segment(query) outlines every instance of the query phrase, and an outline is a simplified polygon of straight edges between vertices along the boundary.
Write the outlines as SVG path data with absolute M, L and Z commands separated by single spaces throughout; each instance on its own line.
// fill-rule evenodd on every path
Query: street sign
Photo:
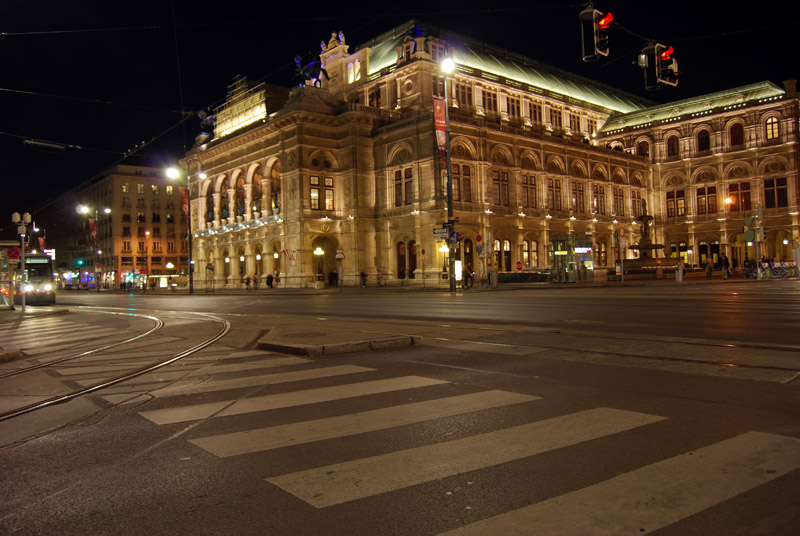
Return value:
M 343 251 L 344 250 L 337 250 L 335 257 L 336 260 L 343 260 L 345 257 Z
M 482 236 L 481 234 L 477 234 L 476 237 L 476 242 L 479 243 L 482 241 Z
M 523 266 L 521 261 L 517 261 L 516 264 L 516 270 L 521 273 Z
M 8 248 L 6 254 L 9 259 L 19 259 L 21 254 L 20 249 L 17 247 L 13 246 Z
M 436 237 L 446 237 L 448 233 L 448 228 L 446 227 L 443 227 L 439 228 L 433 228 L 433 236 Z
M 483 247 L 481 244 L 477 244 L 479 245 L 476 245 L 476 252 L 480 255 L 483 251 Z

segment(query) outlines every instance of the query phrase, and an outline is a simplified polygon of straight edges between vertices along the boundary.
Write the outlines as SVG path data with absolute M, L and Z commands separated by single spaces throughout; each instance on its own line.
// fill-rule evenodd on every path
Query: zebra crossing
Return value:
M 273 359 L 283 367 L 281 372 L 197 383 L 186 381 L 152 394 L 162 407 L 138 413 L 157 427 L 250 414 L 268 415 L 270 411 L 368 396 L 378 397 L 424 389 L 443 395 L 419 402 L 410 397 L 399 405 L 395 396 L 385 407 L 276 425 L 249 428 L 187 439 L 188 443 L 220 459 L 268 452 L 274 449 L 297 449 L 306 444 L 345 438 L 369 444 L 369 433 L 427 424 L 440 419 L 467 417 L 481 411 L 541 403 L 541 397 L 493 389 L 454 395 L 445 388 L 454 384 L 442 379 L 412 376 L 369 379 L 376 369 L 351 365 L 332 365 L 272 354 L 257 361 L 266 366 Z M 443 534 L 459 535 L 510 534 L 543 534 L 645 534 L 667 526 L 800 469 L 800 439 L 762 432 L 748 432 L 631 470 L 580 489 L 455 528 Z M 485 470 L 622 433 L 641 430 L 668 420 L 665 416 L 605 407 L 598 407 L 452 439 L 441 437 L 432 443 L 321 465 L 305 459 L 306 468 L 281 474 L 263 474 L 263 482 L 319 510 L 398 492 L 447 478 Z M 196 395 L 254 386 L 281 386 L 281 392 L 242 398 L 226 397 L 215 402 L 187 403 L 186 393 Z M 295 381 L 335 380 L 338 384 L 284 391 Z M 223 360 L 218 370 L 231 372 L 257 370 L 246 366 L 240 369 Z
M 66 316 L 49 316 L 47 317 L 26 319 L 23 323 L 0 324 L 0 338 L 3 342 L 3 347 L 19 349 L 28 357 L 34 357 L 53 352 L 73 348 L 82 343 L 113 336 L 119 338 L 125 338 L 134 332 L 124 331 L 114 327 L 99 327 L 74 321 Z

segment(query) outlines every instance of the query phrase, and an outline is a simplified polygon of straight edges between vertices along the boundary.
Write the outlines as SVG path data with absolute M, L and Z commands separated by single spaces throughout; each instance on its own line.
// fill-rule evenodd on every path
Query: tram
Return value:
M 25 270 L 27 273 L 27 277 L 22 279 L 17 278 L 15 286 L 15 304 L 21 304 L 21 292 L 25 293 L 26 304 L 56 304 L 56 297 L 55 293 L 56 287 L 54 276 L 53 261 L 50 255 L 41 253 L 32 254 L 28 253 L 25 258 Z

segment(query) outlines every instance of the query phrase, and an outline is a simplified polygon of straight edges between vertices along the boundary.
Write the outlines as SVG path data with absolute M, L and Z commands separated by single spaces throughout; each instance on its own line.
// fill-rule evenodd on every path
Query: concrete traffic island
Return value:
M 303 326 L 279 326 L 273 328 L 265 335 L 259 338 L 257 342 L 258 348 L 277 352 L 314 357 L 321 357 L 349 353 L 418 346 L 422 344 L 422 336 L 389 334 L 361 331 L 352 331 L 336 329 L 326 329 L 317 325 L 311 328 Z

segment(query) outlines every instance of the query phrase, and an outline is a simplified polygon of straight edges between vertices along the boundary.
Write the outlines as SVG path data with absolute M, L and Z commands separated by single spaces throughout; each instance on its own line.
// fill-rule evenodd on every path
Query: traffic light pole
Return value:
M 444 80 L 444 88 L 445 96 L 444 100 L 445 114 L 446 150 L 446 173 L 447 177 L 446 184 L 447 216 L 447 222 L 452 221 L 453 215 L 452 183 L 451 176 L 451 163 L 449 109 L 448 78 L 448 73 L 445 73 Z M 455 258 L 454 253 L 455 245 L 451 243 L 448 255 L 449 277 L 449 289 L 452 294 L 456 291 L 455 272 Z

